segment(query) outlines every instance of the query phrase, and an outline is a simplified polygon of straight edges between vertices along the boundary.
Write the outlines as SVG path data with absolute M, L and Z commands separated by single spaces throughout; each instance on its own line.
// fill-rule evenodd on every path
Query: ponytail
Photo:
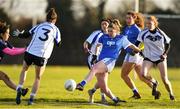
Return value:
M 48 12 L 46 18 L 46 20 L 51 22 L 52 20 L 57 19 L 57 14 L 54 8 L 51 8 Z
M 141 13 L 137 13 L 132 11 L 130 11 L 126 13 L 128 14 L 126 15 L 131 15 L 133 18 L 135 22 L 135 23 L 139 28 L 144 29 L 144 17 Z
M 144 16 L 140 13 L 136 13 L 136 16 L 135 23 L 141 30 L 144 29 Z

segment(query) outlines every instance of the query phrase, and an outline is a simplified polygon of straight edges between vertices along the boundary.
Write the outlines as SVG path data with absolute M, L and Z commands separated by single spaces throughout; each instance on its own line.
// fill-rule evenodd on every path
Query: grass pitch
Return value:
M 131 77 L 134 81 L 143 99 L 138 100 L 127 99 L 132 95 L 132 92 L 126 85 L 120 77 L 120 67 L 116 67 L 113 71 L 109 76 L 109 80 L 108 83 L 110 88 L 115 95 L 122 99 L 127 100 L 127 103 L 122 103 L 117 106 L 114 106 L 112 101 L 108 97 L 107 99 L 109 103 L 108 105 L 104 105 L 100 104 L 100 94 L 99 89 L 95 94 L 94 98 L 95 100 L 95 104 L 88 104 L 88 96 L 87 91 L 90 87 L 91 89 L 96 81 L 95 77 L 91 82 L 87 84 L 84 91 L 82 92 L 79 91 L 69 92 L 64 89 L 64 82 L 68 79 L 73 79 L 77 82 L 80 82 L 84 78 L 88 71 L 88 68 L 86 67 L 51 66 L 47 66 L 43 76 L 42 77 L 40 88 L 37 95 L 36 100 L 34 105 L 30 106 L 27 105 L 27 101 L 29 97 L 30 93 L 29 91 L 26 97 L 22 97 L 22 102 L 20 105 L 16 105 L 15 101 L 16 93 L 15 91 L 10 89 L 1 81 L 0 84 L 0 108 L 68 108 L 66 109 L 73 108 L 108 108 L 106 109 L 115 108 L 128 108 L 139 109 L 150 108 L 148 109 L 157 108 L 180 108 L 180 68 L 168 68 L 169 79 L 171 82 L 176 99 L 176 101 L 170 101 L 169 96 L 161 80 L 159 72 L 156 68 L 150 71 L 153 76 L 160 82 L 158 88 L 163 96 L 158 100 L 154 100 L 153 96 L 151 96 L 151 89 L 144 83 L 139 80 L 138 77 L 134 76 L 134 72 L 131 72 Z M 21 70 L 21 66 L 11 65 L 13 66 L 0 66 L 0 69 L 7 73 L 13 81 L 17 84 L 19 79 L 19 75 Z M 27 75 L 27 79 L 24 86 L 31 89 L 34 79 L 34 68 L 35 67 L 31 66 Z

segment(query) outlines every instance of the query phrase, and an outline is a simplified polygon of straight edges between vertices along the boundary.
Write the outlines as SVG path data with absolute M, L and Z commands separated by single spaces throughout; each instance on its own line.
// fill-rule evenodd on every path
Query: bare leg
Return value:
M 41 77 L 44 72 L 45 68 L 45 66 L 39 67 L 41 66 L 36 66 L 35 64 L 35 70 L 36 74 L 34 84 L 33 85 L 31 94 L 36 94 L 38 89 L 39 89 Z
M 160 71 L 161 77 L 162 80 L 164 84 L 166 89 L 169 93 L 171 95 L 173 95 L 172 87 L 170 82 L 168 78 L 167 67 L 167 62 L 165 59 L 164 61 L 160 63 L 157 65 Z
M 122 66 L 121 77 L 128 86 L 130 89 L 135 89 L 136 87 L 134 83 L 130 78 L 129 76 L 128 76 L 130 72 L 131 72 L 134 67 L 135 64 L 134 63 L 124 62 Z
M 107 70 L 107 69 L 106 65 L 102 62 L 101 61 L 97 63 L 92 67 L 92 68 L 90 72 L 88 74 L 85 79 L 87 83 L 88 82 L 91 81 L 95 75 L 95 74 L 100 73 L 106 72 Z
M 143 61 L 142 70 L 142 77 L 148 81 L 152 83 L 153 81 L 154 83 L 154 79 L 149 75 L 149 70 L 153 67 L 153 63 L 145 60 Z
M 10 88 L 14 90 L 16 90 L 16 86 L 17 87 L 13 81 L 11 81 L 11 80 L 8 76 L 8 75 L 1 71 L 0 72 L 0 80 L 3 80 L 6 85 Z
M 97 79 L 98 83 L 98 84 L 101 89 L 106 95 L 107 96 L 112 99 L 116 97 L 114 95 L 108 87 L 107 83 L 108 81 L 108 73 L 102 73 L 100 74 L 96 74 Z
M 135 69 L 136 73 L 141 81 L 145 82 L 151 89 L 153 87 L 151 82 L 143 78 L 142 74 L 140 73 L 142 73 L 141 70 L 142 66 L 140 65 L 135 65 Z
M 132 91 L 133 92 L 133 96 L 129 97 L 131 98 L 138 99 L 142 98 L 141 97 L 133 81 L 129 76 L 129 74 L 135 66 L 135 63 L 125 62 L 124 62 L 122 66 L 122 69 L 121 76 L 124 81 Z
M 29 67 L 26 63 L 27 62 L 23 61 L 23 66 L 20 76 L 18 89 L 19 87 L 23 88 L 22 87 L 26 79 L 27 71 Z

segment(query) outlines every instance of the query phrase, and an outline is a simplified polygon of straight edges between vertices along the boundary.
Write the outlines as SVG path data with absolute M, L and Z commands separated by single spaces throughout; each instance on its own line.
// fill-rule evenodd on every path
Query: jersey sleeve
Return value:
M 35 29 L 39 26 L 37 25 L 33 27 L 29 30 L 29 32 L 30 34 L 34 34 Z
M 101 43 L 102 45 L 103 41 L 103 35 L 99 38 L 98 43 Z
M 138 35 L 137 40 L 138 41 L 142 42 L 143 41 L 142 38 L 142 33 L 141 31 Z
M 161 29 L 160 31 L 164 37 L 165 39 L 165 43 L 168 44 L 169 44 L 171 40 Z
M 59 45 L 61 41 L 61 34 L 59 29 L 57 28 L 56 27 L 56 32 L 54 36 L 54 38 L 56 45 Z
M 122 45 L 124 49 L 128 48 L 131 44 L 132 46 L 132 44 L 127 38 L 123 36 L 123 38 Z
M 93 41 L 93 40 L 95 37 L 99 32 L 100 31 L 95 31 L 92 33 L 91 34 L 86 40 L 87 42 L 91 44 Z

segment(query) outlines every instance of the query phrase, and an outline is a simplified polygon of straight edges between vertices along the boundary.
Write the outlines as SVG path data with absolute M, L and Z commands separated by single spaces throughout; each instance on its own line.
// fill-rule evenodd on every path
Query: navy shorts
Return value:
M 47 59 L 43 58 L 44 57 L 39 57 L 31 54 L 27 52 L 25 52 L 24 59 L 26 63 L 28 66 L 32 64 L 34 64 L 38 66 L 43 66 L 47 64 Z

